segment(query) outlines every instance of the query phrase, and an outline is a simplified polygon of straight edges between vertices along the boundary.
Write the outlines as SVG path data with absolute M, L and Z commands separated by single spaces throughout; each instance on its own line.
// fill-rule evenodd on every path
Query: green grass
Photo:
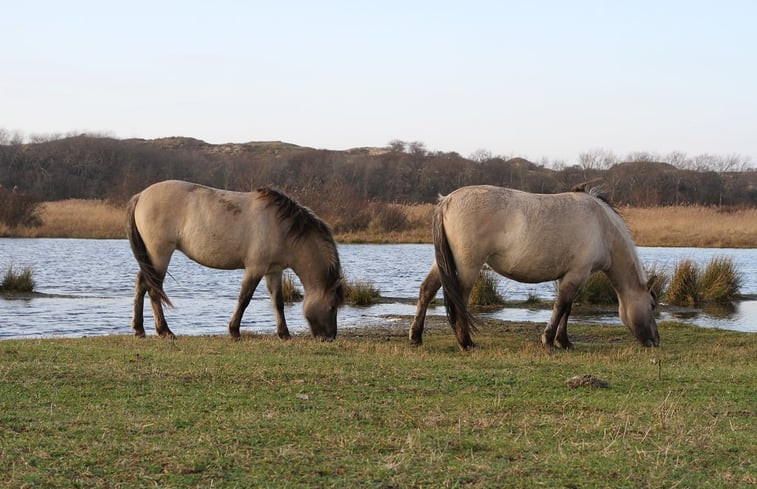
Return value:
M 33 276 L 33 270 L 29 267 L 24 267 L 21 271 L 17 271 L 11 264 L 7 269 L 0 284 L 0 291 L 5 292 L 25 293 L 32 292 L 36 285 Z
M 661 323 L 662 348 L 649 350 L 638 346 L 623 327 L 571 326 L 575 352 L 547 352 L 539 345 L 539 324 L 483 323 L 476 338 L 479 348 L 471 353 L 459 353 L 444 318 L 431 318 L 423 348 L 409 347 L 404 328 L 324 344 L 300 336 L 288 342 L 258 335 L 235 343 L 224 337 L 181 337 L 176 340 L 119 336 L 76 339 L 8 340 L 0 342 L 0 487 L 367 487 L 371 488 L 520 487 L 745 487 L 756 482 L 755 461 L 754 383 L 757 335 L 697 328 L 671 323 Z M 610 389 L 570 389 L 564 383 L 569 377 L 590 373 L 610 383 Z

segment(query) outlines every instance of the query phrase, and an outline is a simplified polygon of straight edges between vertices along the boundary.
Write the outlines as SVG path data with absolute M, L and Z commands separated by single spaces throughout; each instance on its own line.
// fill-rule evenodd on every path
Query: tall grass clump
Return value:
M 288 303 L 300 301 L 303 299 L 303 295 L 296 285 L 294 279 L 291 274 L 287 272 L 283 274 L 282 279 L 282 289 L 284 301 Z
M 345 282 L 345 297 L 350 304 L 357 306 L 367 306 L 375 304 L 380 297 L 380 293 L 379 291 L 370 280 L 356 281 L 348 281 Z
M 671 305 L 688 306 L 695 306 L 701 302 L 699 278 L 700 272 L 696 264 L 692 261 L 687 259 L 678 263 L 673 271 L 667 293 L 667 300 Z
M 737 296 L 740 290 L 742 278 L 740 273 L 736 271 L 733 261 L 729 258 L 723 257 L 713 257 L 699 278 L 700 295 L 702 302 L 717 303 L 725 303 L 733 301 Z
M 604 272 L 594 272 L 589 277 L 579 291 L 575 301 L 577 303 L 594 305 L 601 304 L 618 304 L 617 295 L 611 283 Z
M 21 292 L 25 293 L 34 291 L 36 284 L 33 278 L 33 270 L 29 267 L 25 267 L 20 271 L 16 271 L 12 265 L 6 270 L 3 279 L 2 284 L 0 284 L 0 291 L 5 292 Z
M 494 305 L 503 305 L 505 301 L 497 286 L 497 281 L 494 272 L 487 268 L 483 268 L 479 273 L 469 297 L 469 305 L 483 306 Z

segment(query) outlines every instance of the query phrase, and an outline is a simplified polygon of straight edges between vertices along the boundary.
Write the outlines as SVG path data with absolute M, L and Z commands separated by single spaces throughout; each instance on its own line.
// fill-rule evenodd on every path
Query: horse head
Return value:
M 337 332 L 337 312 L 339 307 L 343 304 L 344 298 L 344 289 L 341 279 L 322 291 L 311 291 L 311 293 L 306 292 L 303 308 L 305 317 L 309 324 L 311 334 L 318 339 L 328 341 L 335 339 Z
M 653 288 L 655 277 L 651 277 L 647 282 L 646 287 L 642 287 L 637 293 L 629 294 L 624 298 L 620 298 L 619 315 L 622 321 L 631 331 L 642 344 L 647 347 L 657 347 L 659 344 L 659 336 L 654 315 L 654 310 L 657 304 L 657 300 Z

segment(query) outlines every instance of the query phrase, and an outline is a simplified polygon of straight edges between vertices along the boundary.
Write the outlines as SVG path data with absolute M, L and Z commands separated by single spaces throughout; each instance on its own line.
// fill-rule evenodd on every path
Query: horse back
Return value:
M 487 263 L 500 274 L 522 282 L 541 282 L 557 279 L 576 267 L 603 268 L 609 259 L 605 240 L 607 235 L 604 211 L 595 198 L 583 193 L 535 194 L 493 186 L 472 186 L 459 189 L 443 198 L 440 203 L 445 209 L 445 228 L 457 261 L 472 263 Z
M 225 191 L 187 182 L 171 180 L 154 184 L 141 192 L 135 212 L 136 222 L 149 250 L 161 256 L 178 249 L 195 261 L 209 267 L 225 269 L 245 268 L 250 261 L 259 259 L 259 255 L 270 254 L 281 234 L 274 225 L 275 215 L 249 193 Z

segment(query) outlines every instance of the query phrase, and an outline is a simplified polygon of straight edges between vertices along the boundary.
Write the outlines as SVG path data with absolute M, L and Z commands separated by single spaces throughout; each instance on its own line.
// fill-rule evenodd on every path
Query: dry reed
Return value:
M 83 238 L 125 238 L 125 213 L 124 209 L 101 200 L 92 200 L 70 199 L 64 201 L 46 202 L 41 205 L 39 214 L 42 224 L 37 227 L 21 227 L 13 229 L 0 229 L 0 234 L 34 238 L 38 237 Z
M 637 245 L 646 246 L 735 247 L 740 248 L 757 247 L 757 208 L 729 210 L 698 206 L 642 208 L 621 208 L 620 212 L 626 222 Z M 37 237 L 63 237 L 120 238 L 125 236 L 124 209 L 101 200 L 71 200 L 43 203 L 40 210 L 41 226 L 13 228 L 0 224 L 0 236 Z M 339 232 L 341 226 L 335 226 L 337 240 L 341 242 L 394 242 L 431 243 L 431 218 L 435 204 L 417 204 L 409 205 L 391 204 L 391 208 L 401 210 L 406 217 L 406 225 L 400 229 L 390 230 L 370 229 L 366 221 L 364 229 L 349 230 L 352 226 L 343 226 L 345 232 Z M 366 214 L 362 219 L 370 221 L 370 215 Z
M 629 228 L 637 245 L 642 246 L 680 246 L 724 248 L 728 247 L 741 248 L 757 247 L 757 208 L 741 209 L 719 209 L 714 207 L 692 206 L 641 208 L 621 208 L 620 212 Z

